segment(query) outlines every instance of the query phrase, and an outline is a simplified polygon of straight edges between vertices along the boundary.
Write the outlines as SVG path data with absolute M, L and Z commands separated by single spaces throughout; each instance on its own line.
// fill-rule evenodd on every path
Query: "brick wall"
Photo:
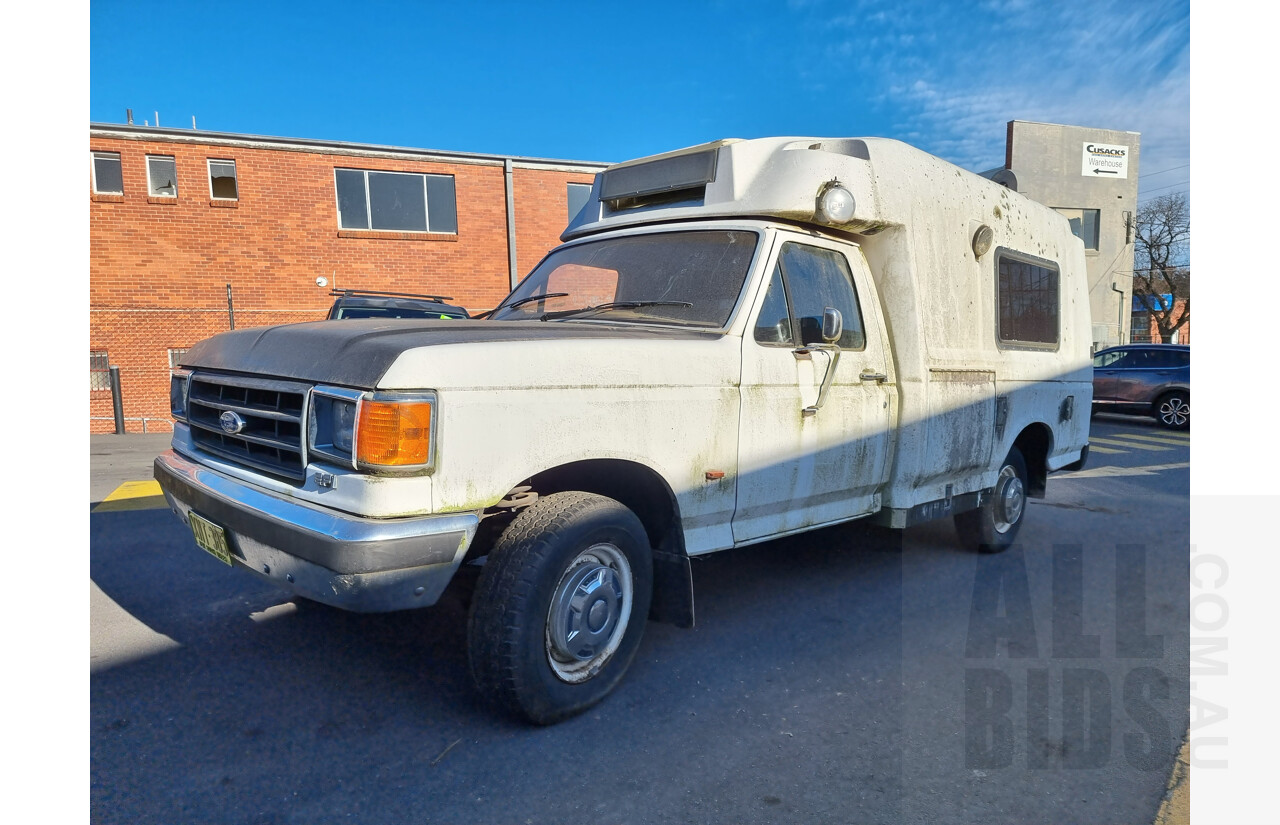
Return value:
M 90 346 L 120 368 L 125 417 L 129 431 L 161 431 L 171 430 L 168 414 L 168 349 L 184 347 L 229 328 L 226 286 L 231 284 L 237 328 L 322 319 L 331 303 L 330 288 L 358 288 L 445 295 L 474 312 L 492 308 L 509 290 L 505 181 L 501 160 L 473 163 L 260 147 L 90 135 L 90 150 L 120 153 L 124 197 L 90 193 Z M 456 235 L 338 231 L 334 167 L 454 175 L 459 229 Z M 555 244 L 567 221 L 566 182 L 590 182 L 593 173 L 517 168 L 513 171 L 518 260 L 522 276 Z M 175 156 L 178 196 L 172 199 L 148 198 L 146 155 Z M 238 201 L 211 201 L 207 164 L 209 159 L 235 159 Z M 90 391 L 91 432 L 113 432 L 111 393 Z M 316 286 L 318 276 L 329 280 L 325 287 Z
M 569 174 L 553 171 L 516 169 L 513 182 L 515 209 L 517 268 L 521 277 L 529 273 L 549 250 L 559 243 L 559 237 L 568 224 L 568 204 L 567 183 L 591 184 L 593 176 L 589 174 Z

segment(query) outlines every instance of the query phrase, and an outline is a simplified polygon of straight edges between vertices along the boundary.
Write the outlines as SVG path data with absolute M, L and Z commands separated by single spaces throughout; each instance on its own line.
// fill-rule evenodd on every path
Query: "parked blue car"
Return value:
M 1172 429 L 1185 429 L 1189 426 L 1189 414 L 1190 346 L 1154 344 L 1146 345 L 1135 344 L 1108 348 L 1095 354 L 1093 360 L 1093 412 L 1111 412 L 1153 416 L 1162 426 Z

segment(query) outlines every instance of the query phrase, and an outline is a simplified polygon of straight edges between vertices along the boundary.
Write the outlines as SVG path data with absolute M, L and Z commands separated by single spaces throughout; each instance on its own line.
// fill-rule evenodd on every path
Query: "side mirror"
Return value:
M 843 321 L 841 311 L 832 307 L 825 307 L 823 315 L 822 328 L 821 333 L 823 341 L 828 344 L 833 344 L 840 339 L 843 331 Z

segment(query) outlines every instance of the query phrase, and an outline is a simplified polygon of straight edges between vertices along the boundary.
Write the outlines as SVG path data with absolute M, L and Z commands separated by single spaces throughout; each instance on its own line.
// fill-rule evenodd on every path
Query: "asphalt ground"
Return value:
M 503 822 L 1148 822 L 1167 815 L 1170 778 L 1187 721 L 1188 440 L 1135 419 L 1101 416 L 1094 421 L 1095 455 L 1084 472 L 1054 475 L 1046 500 L 1033 502 L 1016 548 L 999 556 L 977 557 L 957 549 L 949 521 L 906 530 L 900 548 L 877 532 L 849 525 L 700 559 L 695 565 L 699 626 L 687 631 L 650 623 L 638 657 L 620 688 L 595 710 L 551 728 L 532 728 L 497 716 L 473 697 L 465 662 L 465 598 L 454 592 L 426 611 L 367 616 L 308 608 L 201 553 L 150 482 L 150 459 L 167 447 L 167 435 L 91 437 L 91 821 L 136 823 Z

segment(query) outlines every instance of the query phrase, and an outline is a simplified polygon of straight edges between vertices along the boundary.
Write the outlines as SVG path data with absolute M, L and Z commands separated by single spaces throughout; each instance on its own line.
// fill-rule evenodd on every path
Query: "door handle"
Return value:
M 875 381 L 879 383 L 884 383 L 887 379 L 887 374 L 878 372 L 875 372 L 869 368 L 862 370 L 859 376 L 860 380 L 865 381 Z

